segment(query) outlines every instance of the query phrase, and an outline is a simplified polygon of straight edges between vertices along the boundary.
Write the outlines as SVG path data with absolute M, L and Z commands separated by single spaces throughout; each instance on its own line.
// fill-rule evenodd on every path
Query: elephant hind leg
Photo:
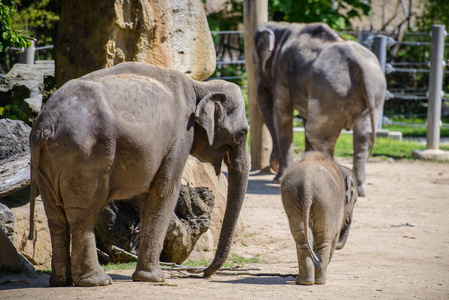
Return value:
M 71 270 L 70 245 L 70 232 L 69 225 L 66 218 L 64 210 L 59 206 L 56 205 L 56 198 L 46 181 L 45 182 L 40 176 L 38 179 L 38 185 L 44 205 L 45 211 L 47 216 L 50 233 L 52 252 L 51 266 L 52 270 L 49 282 L 51 286 L 69 286 L 73 284 Z
M 111 284 L 112 280 L 110 276 L 106 274 L 100 266 L 98 261 L 94 231 L 94 226 L 98 214 L 105 206 L 107 202 L 108 192 L 108 177 L 106 174 L 100 175 L 101 173 L 93 171 L 94 172 L 85 173 L 83 178 L 76 177 L 77 183 L 76 188 L 73 182 L 73 178 L 66 174 L 65 180 L 61 180 L 61 192 L 72 239 L 72 275 L 75 285 L 80 286 L 102 286 Z M 72 172 L 75 177 L 77 172 Z
M 298 276 L 296 280 L 296 284 L 307 285 L 313 285 L 315 282 L 315 273 L 314 275 L 315 266 L 311 256 L 308 251 L 307 245 L 303 245 L 296 243 L 297 252 L 298 266 L 299 267 Z
M 316 268 L 315 271 L 315 283 L 318 284 L 325 284 L 326 282 L 327 272 L 327 268 L 330 261 L 332 254 L 330 253 L 334 251 L 331 250 L 331 242 L 325 242 L 323 245 L 319 246 L 316 250 L 317 254 L 321 257 L 322 261 L 320 268 Z

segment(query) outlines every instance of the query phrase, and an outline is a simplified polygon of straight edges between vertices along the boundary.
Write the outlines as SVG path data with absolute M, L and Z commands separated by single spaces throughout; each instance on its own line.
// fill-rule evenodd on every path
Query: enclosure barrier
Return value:
M 429 101 L 427 121 L 428 125 L 427 134 L 427 149 L 439 149 L 440 132 L 441 108 L 442 94 L 443 72 L 444 63 L 443 59 L 444 51 L 444 39 L 447 34 L 446 34 L 444 25 L 433 25 L 431 34 L 432 36 L 431 61 L 431 70 L 429 80 Z

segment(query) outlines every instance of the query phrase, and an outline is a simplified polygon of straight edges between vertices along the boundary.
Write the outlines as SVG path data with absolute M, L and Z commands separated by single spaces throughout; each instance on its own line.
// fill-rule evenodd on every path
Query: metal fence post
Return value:
M 372 32 L 367 30 L 365 30 L 361 32 L 359 39 L 361 44 L 370 50 L 372 50 L 371 43 L 370 45 L 369 40 L 372 34 Z
M 429 81 L 429 98 L 427 118 L 427 122 L 428 126 L 427 131 L 427 149 L 439 149 L 440 131 L 441 108 L 443 69 L 444 41 L 445 29 L 445 25 L 433 25 L 431 34 L 432 38 L 431 55 L 431 67 Z
M 35 50 L 35 41 L 32 39 L 30 39 L 31 44 L 30 47 L 27 48 L 23 51 L 25 52 L 20 53 L 19 58 L 19 63 L 26 64 L 34 64 Z
M 386 64 L 387 44 L 387 37 L 383 35 L 378 35 L 374 37 L 373 50 L 374 54 L 376 55 L 379 61 L 382 70 L 385 75 L 386 68 Z M 384 108 L 382 106 L 379 122 L 377 129 L 381 129 L 382 128 L 383 118 L 383 112 Z

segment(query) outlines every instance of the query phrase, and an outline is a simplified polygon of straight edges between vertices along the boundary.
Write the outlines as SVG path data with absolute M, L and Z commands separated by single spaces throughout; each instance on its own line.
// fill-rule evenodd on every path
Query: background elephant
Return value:
M 288 168 L 281 183 L 281 193 L 283 204 L 289 220 L 290 228 L 296 244 L 299 271 L 296 284 L 324 284 L 326 280 L 326 271 L 335 250 L 343 248 L 347 240 L 353 215 L 353 210 L 357 197 L 356 183 L 350 169 L 340 166 L 324 153 L 318 152 L 311 152 L 305 154 L 301 160 Z
M 293 109 L 298 110 L 304 122 L 306 146 L 306 151 L 316 150 L 327 153 L 333 158 L 335 144 L 342 129 L 353 129 L 354 163 L 354 170 L 357 179 L 359 195 L 365 196 L 365 164 L 374 145 L 376 125 L 379 121 L 386 88 L 386 81 L 377 59 L 373 53 L 357 43 L 343 39 L 325 24 L 318 23 L 306 24 L 297 24 L 268 22 L 259 26 L 255 34 L 255 48 L 254 57 L 257 68 L 256 74 L 258 90 L 258 104 L 273 139 L 273 151 L 271 157 L 271 166 L 279 172 L 274 181 L 278 182 L 287 168 L 293 161 Z
M 49 284 L 57 286 L 74 284 L 82 286 L 106 285 L 111 283 L 111 279 L 98 264 L 94 235 L 95 220 L 99 212 L 113 199 L 126 199 L 138 195 L 140 200 L 141 222 L 139 253 L 136 270 L 131 278 L 136 281 L 164 281 L 164 274 L 159 265 L 159 258 L 167 228 L 179 194 L 181 175 L 189 153 L 201 161 L 211 163 L 219 176 L 223 158 L 228 168 L 229 182 L 227 206 L 215 259 L 204 272 L 205 276 L 213 274 L 224 262 L 229 251 L 234 231 L 246 190 L 249 167 L 249 159 L 246 142 L 248 129 L 243 98 L 237 85 L 222 81 L 196 82 L 177 71 L 138 63 L 123 63 L 114 67 L 97 71 L 66 83 L 49 100 L 30 133 L 32 198 L 33 204 L 37 185 L 42 196 L 48 220 L 52 243 L 52 272 Z

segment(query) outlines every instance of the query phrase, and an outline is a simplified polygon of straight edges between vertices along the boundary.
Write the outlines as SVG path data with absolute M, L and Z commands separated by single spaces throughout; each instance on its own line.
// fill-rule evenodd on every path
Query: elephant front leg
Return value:
M 72 259 L 73 263 L 72 268 L 72 274 L 75 285 L 80 286 L 103 286 L 112 284 L 112 278 L 103 270 L 99 264 L 97 255 L 95 237 L 93 230 L 93 222 L 89 222 L 89 226 L 81 230 L 76 229 L 72 231 Z M 87 215 L 90 212 L 86 211 Z
M 151 190 L 149 194 L 140 195 L 140 202 L 141 218 L 139 250 L 138 259 L 136 269 L 131 278 L 135 281 L 158 282 L 165 282 L 165 275 L 159 264 L 159 259 L 163 248 L 163 244 L 171 217 L 174 210 L 179 192 L 180 180 L 170 180 L 167 178 L 161 178 L 158 180 L 153 181 Z

